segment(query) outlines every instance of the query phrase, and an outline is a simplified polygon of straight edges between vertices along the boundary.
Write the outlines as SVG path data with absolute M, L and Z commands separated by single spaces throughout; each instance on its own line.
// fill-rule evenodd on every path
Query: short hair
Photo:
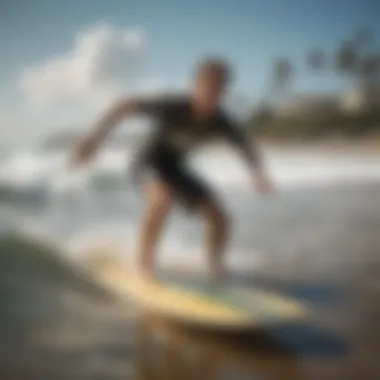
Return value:
M 231 69 L 229 64 L 224 59 L 216 57 L 208 57 L 201 59 L 198 63 L 196 71 L 197 75 L 198 74 L 204 71 L 212 71 L 217 73 L 217 74 L 224 83 L 230 82 L 231 78 Z

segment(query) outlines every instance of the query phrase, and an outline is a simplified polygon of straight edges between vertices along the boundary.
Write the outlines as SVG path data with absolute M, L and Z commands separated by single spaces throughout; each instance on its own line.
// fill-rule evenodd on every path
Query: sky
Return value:
M 1 0 L 0 5 L 0 144 L 15 139 L 27 138 L 59 128 L 84 125 L 92 120 L 108 103 L 122 94 L 143 93 L 154 93 L 186 87 L 196 61 L 204 55 L 216 55 L 224 57 L 233 65 L 236 77 L 233 90 L 254 102 L 262 99 L 268 86 L 273 59 L 279 56 L 290 57 L 297 65 L 294 89 L 297 93 L 343 91 L 345 82 L 329 72 L 317 74 L 308 72 L 304 63 L 306 53 L 316 46 L 329 53 L 340 41 L 351 37 L 358 27 L 369 27 L 380 36 L 380 3 L 376 0 L 156 0 Z

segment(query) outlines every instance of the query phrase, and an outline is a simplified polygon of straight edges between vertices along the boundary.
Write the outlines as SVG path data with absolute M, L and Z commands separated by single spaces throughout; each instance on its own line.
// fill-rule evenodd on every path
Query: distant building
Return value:
M 376 88 L 358 89 L 346 93 L 342 95 L 341 100 L 341 108 L 346 111 L 353 112 L 363 110 L 373 109 L 380 108 L 380 87 L 374 87 Z
M 292 99 L 285 101 L 276 107 L 276 111 L 275 112 L 277 116 L 297 116 L 316 115 L 319 113 L 333 112 L 340 108 L 340 100 L 338 96 L 334 94 L 304 94 L 296 97 Z
M 333 113 L 337 111 L 354 112 L 365 110 L 380 109 L 380 87 L 372 87 L 374 88 L 360 89 L 339 94 L 303 94 L 288 100 L 284 101 L 275 108 L 275 114 L 280 117 L 293 116 L 310 116 L 317 115 L 321 113 Z

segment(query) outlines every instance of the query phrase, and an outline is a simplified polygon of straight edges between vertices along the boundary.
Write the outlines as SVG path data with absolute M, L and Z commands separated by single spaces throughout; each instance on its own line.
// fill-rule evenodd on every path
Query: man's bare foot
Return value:
M 149 270 L 145 268 L 140 268 L 142 267 L 138 268 L 136 272 L 136 276 L 138 277 L 138 280 L 145 284 L 151 284 L 155 282 L 155 278 L 154 271 Z
M 224 280 L 226 275 L 224 271 L 220 269 L 221 270 L 210 270 L 208 274 L 208 279 L 211 284 L 216 285 L 220 285 Z

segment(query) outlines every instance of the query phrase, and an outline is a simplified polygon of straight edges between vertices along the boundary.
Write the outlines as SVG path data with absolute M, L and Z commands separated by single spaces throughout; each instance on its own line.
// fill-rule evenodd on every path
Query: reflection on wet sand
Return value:
M 160 318 L 144 314 L 137 319 L 135 328 L 136 340 L 135 370 L 136 380 L 174 379 L 249 379 L 253 378 L 294 379 L 301 379 L 302 377 L 296 358 L 287 350 L 270 342 L 264 335 L 251 333 L 227 334 L 204 332 L 170 323 Z
M 117 303 L 114 298 L 106 298 L 85 292 L 82 286 L 69 290 L 55 287 L 47 281 L 42 288 L 36 289 L 29 285 L 23 292 L 33 306 L 26 304 L 25 298 L 12 296 L 13 304 L 17 303 L 17 309 L 8 307 L 9 319 L 1 315 L 3 330 L 1 334 L 0 379 L 15 379 L 62 380 L 66 379 L 113 380 L 121 379 L 152 380 L 159 379 L 172 380 L 245 379 L 316 379 L 333 380 L 378 379 L 379 367 L 376 357 L 379 347 L 378 322 L 379 308 L 378 295 L 365 288 L 353 295 L 358 301 L 350 300 L 346 306 L 333 299 L 336 310 L 329 311 L 320 294 L 315 304 L 322 314 L 322 326 L 319 330 L 314 324 L 283 327 L 264 332 L 233 334 L 203 331 L 175 324 L 161 318 L 135 312 L 129 303 Z M 11 287 L 2 287 L 4 296 L 11 291 Z M 327 323 L 329 313 L 332 320 L 331 325 Z M 339 337 L 334 339 L 332 331 Z M 38 311 L 37 315 L 32 314 L 33 310 Z
M 379 327 L 380 307 L 379 266 L 372 260 L 363 265 L 346 281 L 306 281 L 301 280 L 285 281 L 266 278 L 266 286 L 283 291 L 312 305 L 313 321 L 303 324 L 273 328 L 262 332 L 236 334 L 206 331 L 172 323 L 157 316 L 137 313 L 134 307 L 124 299 L 120 302 L 99 286 L 74 276 L 72 270 L 57 263 L 52 251 L 41 252 L 41 248 L 17 237 L 3 239 L 0 248 L 0 380 L 34 379 L 39 380 L 106 380 L 148 379 L 182 380 L 243 379 L 380 380 L 380 369 L 378 357 L 380 350 L 380 331 Z M 339 266 L 333 268 L 337 278 L 341 278 Z

